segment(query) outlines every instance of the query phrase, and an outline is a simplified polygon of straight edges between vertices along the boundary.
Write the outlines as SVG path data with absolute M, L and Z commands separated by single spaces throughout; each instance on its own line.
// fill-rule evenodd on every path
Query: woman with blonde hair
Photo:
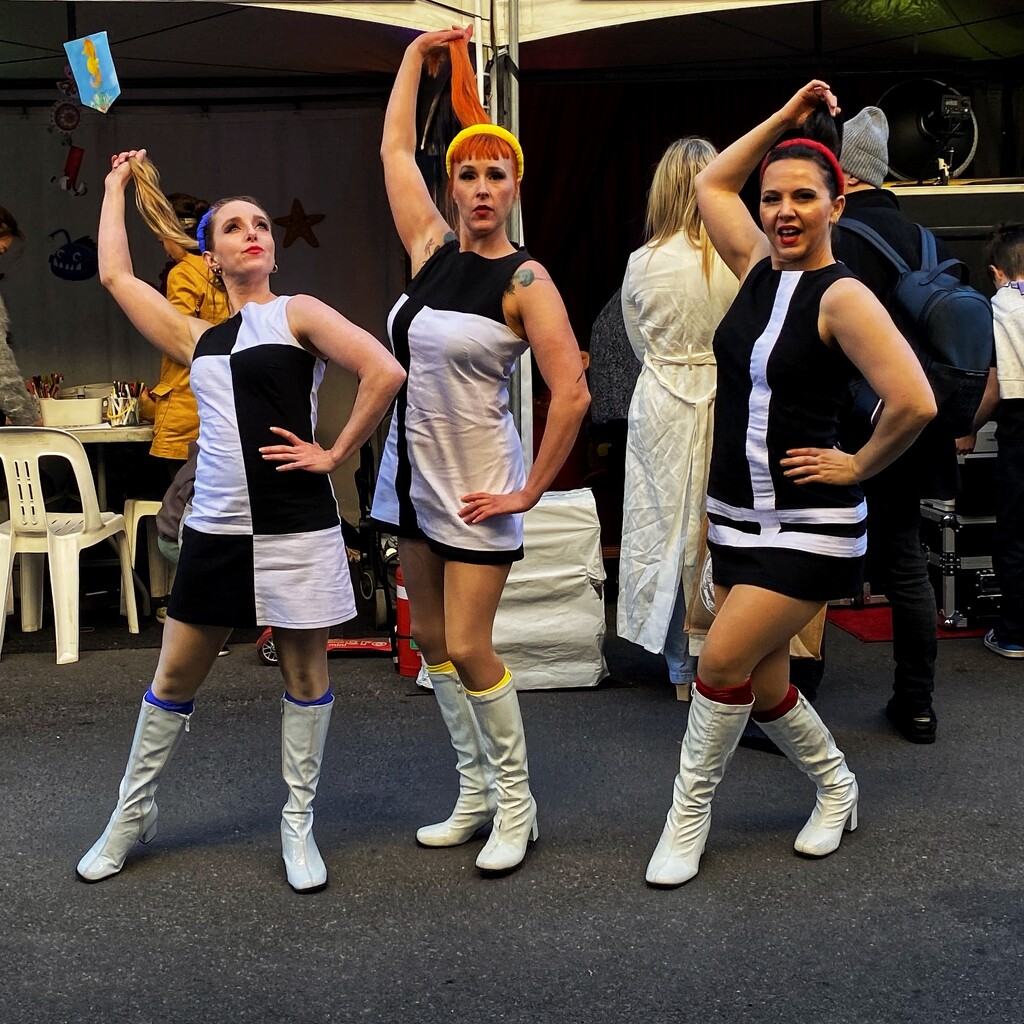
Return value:
M 325 647 L 330 627 L 356 615 L 337 503 L 327 474 L 360 448 L 382 418 L 405 376 L 400 366 L 374 337 L 310 295 L 276 296 L 269 287 L 276 249 L 268 214 L 253 198 L 237 197 L 217 201 L 197 224 L 197 241 L 206 266 L 222 281 L 232 316 L 219 325 L 181 311 L 133 272 L 125 228 L 125 190 L 134 178 L 138 208 L 157 235 L 189 245 L 142 149 L 115 154 L 106 182 L 99 229 L 100 280 L 141 333 L 173 361 L 189 367 L 200 416 L 199 450 L 191 515 L 186 522 L 155 677 L 144 698 L 115 809 L 104 832 L 77 865 L 80 879 L 94 883 L 118 873 L 135 841 L 150 842 L 157 828 L 156 784 L 190 722 L 196 693 L 234 627 L 272 625 L 285 686 L 282 702 L 282 772 L 289 793 L 281 819 L 282 854 L 289 884 L 297 892 L 314 892 L 327 885 L 327 870 L 312 835 L 313 809 L 333 703 Z M 348 420 L 330 449 L 315 441 L 317 393 L 329 360 L 358 379 L 357 395 Z
M 618 636 L 664 656 L 679 699 L 687 699 L 695 676 L 699 641 L 684 632 L 686 601 L 701 567 L 697 564 L 714 418 L 716 369 L 712 343 L 714 332 L 737 292 L 737 279 L 717 255 L 704 227 L 697 205 L 694 178 L 718 153 L 708 140 L 691 136 L 673 141 L 658 163 L 648 195 L 645 244 L 629 256 L 621 293 L 623 316 L 630 342 L 642 367 L 629 408 L 616 628 Z
M 825 724 L 789 680 L 789 642 L 830 600 L 854 595 L 862 584 L 867 509 L 859 483 L 896 459 L 935 414 L 934 397 L 918 361 L 875 296 L 833 257 L 830 234 L 844 207 L 844 175 L 837 159 L 836 99 L 826 83 L 814 80 L 797 92 L 784 106 L 723 151 L 695 179 L 699 210 L 714 246 L 740 281 L 739 292 L 714 337 L 718 384 L 707 506 L 716 614 L 702 650 L 670 810 L 645 876 L 652 886 L 679 886 L 695 876 L 710 832 L 712 799 L 751 713 L 764 732 L 816 785 L 816 805 L 793 845 L 798 854 L 818 858 L 837 851 L 844 832 L 857 828 L 858 782 Z M 838 416 L 857 371 L 874 387 L 885 404 L 871 438 L 855 453 L 837 448 Z M 739 195 L 749 175 L 760 167 L 759 225 Z M 800 135 L 778 142 L 781 135 L 796 128 Z
M 490 123 L 479 102 L 467 45 L 472 30 L 455 29 L 420 34 L 406 49 L 387 107 L 381 150 L 387 191 L 396 228 L 412 263 L 412 279 L 389 316 L 390 339 L 409 377 L 399 395 L 377 481 L 372 517 L 399 537 L 399 557 L 410 604 L 412 632 L 425 660 L 437 702 L 458 757 L 460 795 L 449 819 L 416 832 L 422 846 L 461 845 L 490 821 L 492 833 L 475 862 L 485 872 L 509 871 L 523 860 L 529 840 L 538 836 L 536 804 L 530 790 L 524 729 L 513 680 L 492 646 L 492 621 L 512 562 L 523 557 L 523 514 L 538 501 L 569 453 L 589 402 L 580 353 L 561 299 L 545 268 L 508 238 L 506 223 L 517 199 L 525 161 L 519 142 L 506 130 Z M 453 230 L 436 207 L 416 161 L 416 100 L 424 64 L 437 62 L 450 53 L 452 106 L 463 127 L 447 148 L 448 194 L 458 217 Z M 529 475 L 525 473 L 522 447 L 509 406 L 509 378 L 516 359 L 529 348 L 552 395 L 546 428 Z

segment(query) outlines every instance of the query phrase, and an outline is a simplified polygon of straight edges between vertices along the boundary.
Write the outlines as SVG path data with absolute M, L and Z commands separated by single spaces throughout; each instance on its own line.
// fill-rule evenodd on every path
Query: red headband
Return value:
M 759 176 L 759 182 L 762 181 L 771 156 L 777 151 L 797 145 L 806 146 L 824 155 L 828 161 L 835 175 L 839 195 L 843 195 L 845 190 L 845 175 L 836 156 L 828 147 L 813 139 L 799 137 L 784 141 L 773 147 L 765 157 L 760 167 Z

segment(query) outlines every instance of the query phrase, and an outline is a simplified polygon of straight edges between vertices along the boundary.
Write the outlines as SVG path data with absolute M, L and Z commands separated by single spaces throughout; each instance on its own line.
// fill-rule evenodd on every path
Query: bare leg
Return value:
M 449 660 L 446 642 L 444 597 L 445 591 L 445 561 L 431 551 L 424 541 L 400 539 L 398 543 L 399 559 L 410 607 L 411 632 L 428 665 L 441 665 Z
M 286 690 L 296 700 L 308 703 L 317 700 L 326 694 L 329 687 L 327 652 L 328 628 L 312 629 L 296 629 L 274 626 L 274 639 Z
M 727 689 L 741 685 L 750 678 L 757 711 L 777 706 L 788 690 L 788 648 L 790 640 L 820 610 L 821 602 L 802 601 L 752 586 L 742 585 L 728 589 L 716 587 L 716 605 L 718 609 L 699 660 L 698 677 L 708 688 Z M 785 655 L 786 663 L 782 664 L 780 652 Z
M 494 651 L 492 641 L 493 624 L 499 601 L 512 565 L 471 565 L 466 563 L 448 562 L 445 566 L 444 589 L 444 617 L 448 655 L 457 668 L 464 686 L 471 692 L 481 692 L 496 686 L 505 674 L 505 665 Z
M 212 626 L 187 623 L 168 617 L 164 626 L 160 655 L 152 687 L 153 694 L 160 699 L 177 703 L 185 703 L 193 699 L 232 631 L 230 627 Z

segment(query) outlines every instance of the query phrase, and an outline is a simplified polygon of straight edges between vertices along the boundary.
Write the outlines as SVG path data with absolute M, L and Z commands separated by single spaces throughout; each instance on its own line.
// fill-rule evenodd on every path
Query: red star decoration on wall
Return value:
M 312 226 L 324 220 L 325 214 L 306 214 L 300 201 L 296 197 L 293 201 L 290 215 L 273 219 L 275 224 L 285 227 L 286 232 L 282 247 L 287 248 L 294 242 L 300 238 L 304 239 L 313 247 L 319 247 L 319 242 L 313 232 Z

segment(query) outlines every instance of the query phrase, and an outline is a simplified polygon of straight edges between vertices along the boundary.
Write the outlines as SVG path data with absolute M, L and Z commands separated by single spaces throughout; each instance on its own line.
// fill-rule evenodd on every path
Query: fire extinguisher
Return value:
M 411 634 L 411 621 L 408 598 L 401 567 L 398 567 L 396 573 L 396 654 L 393 660 L 397 671 L 404 677 L 416 678 L 419 674 L 421 659 L 416 645 Z

